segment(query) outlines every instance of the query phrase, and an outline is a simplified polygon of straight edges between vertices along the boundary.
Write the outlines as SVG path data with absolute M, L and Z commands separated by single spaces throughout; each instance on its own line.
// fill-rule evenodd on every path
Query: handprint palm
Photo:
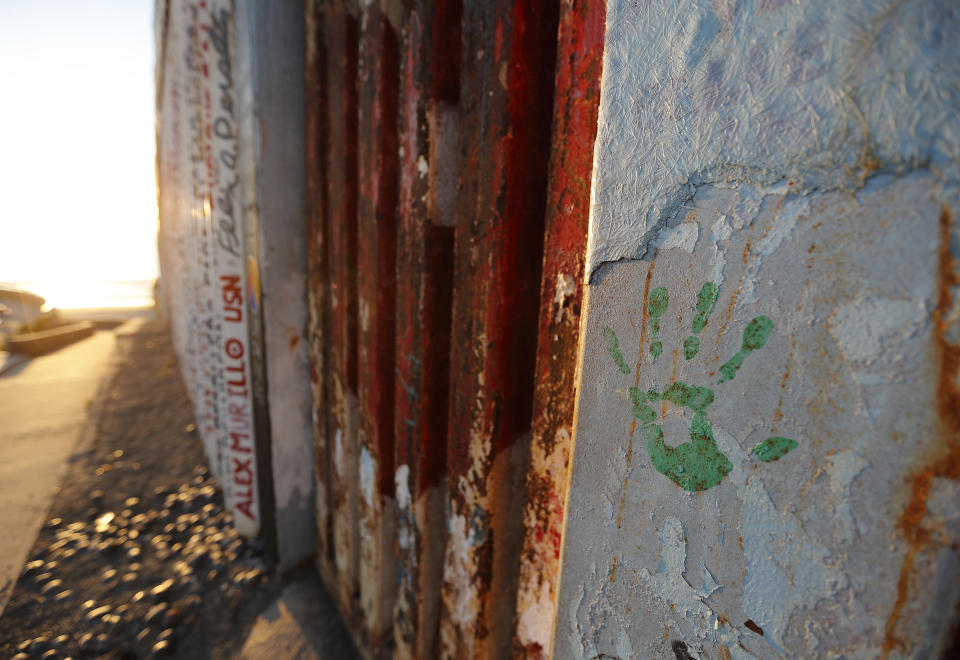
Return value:
M 652 389 L 645 391 L 633 386 L 630 393 L 634 416 L 640 424 L 641 435 L 646 441 L 648 453 L 655 468 L 684 489 L 690 491 L 706 490 L 719 484 L 732 469 L 732 464 L 716 445 L 711 424 L 706 420 L 706 410 L 714 400 L 716 394 L 709 387 L 697 386 L 678 381 L 671 384 L 662 392 Z M 764 347 L 774 327 L 773 321 L 765 316 L 757 316 L 745 327 L 740 350 L 719 369 L 721 376 L 717 384 L 733 380 L 749 354 Z M 666 444 L 661 425 L 655 423 L 658 414 L 650 404 L 658 401 L 666 401 L 693 412 L 689 430 L 689 441 L 675 446 Z M 698 336 L 707 324 L 718 296 L 718 287 L 712 282 L 706 282 L 698 296 L 691 334 L 683 343 L 684 360 L 691 360 L 698 354 L 700 345 Z M 660 336 L 660 322 L 669 305 L 669 296 L 665 287 L 658 287 L 650 292 L 647 308 L 653 335 L 649 351 L 654 360 L 662 354 L 663 348 Z M 752 448 L 754 453 L 761 462 L 777 460 L 798 445 L 794 440 L 781 437 L 771 437 Z M 621 373 L 628 374 L 630 370 L 620 351 L 619 342 L 613 330 L 605 327 L 604 334 L 608 351 Z

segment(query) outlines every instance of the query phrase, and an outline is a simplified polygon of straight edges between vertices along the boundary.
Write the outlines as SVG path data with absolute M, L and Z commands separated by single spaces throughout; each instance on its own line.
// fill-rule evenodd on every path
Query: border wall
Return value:
M 284 571 L 312 557 L 364 657 L 607 658 L 951 657 L 958 649 L 960 482 L 960 271 L 959 265 L 960 12 L 948 2 L 712 2 L 377 0 L 349 1 L 171 0 L 158 2 L 158 163 L 161 269 L 181 367 L 196 408 L 199 431 L 241 533 L 261 538 Z

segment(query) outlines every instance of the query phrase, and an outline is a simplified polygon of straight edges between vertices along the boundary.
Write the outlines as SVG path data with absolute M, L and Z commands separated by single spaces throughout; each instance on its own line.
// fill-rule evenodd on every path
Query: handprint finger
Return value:
M 798 443 L 794 440 L 782 437 L 771 437 L 753 447 L 752 451 L 761 462 L 768 462 L 777 460 L 785 455 L 790 451 L 798 446 Z
M 661 286 L 656 288 L 650 292 L 647 309 L 651 322 L 653 337 L 650 347 L 650 353 L 655 358 L 661 354 L 663 349 L 661 341 L 659 339 L 661 318 L 665 313 L 667 309 L 669 301 L 669 295 L 667 289 Z
M 764 346 L 774 327 L 774 322 L 766 316 L 754 317 L 744 330 L 741 348 L 730 360 L 720 367 L 722 378 L 717 382 L 721 383 L 733 379 L 748 355 Z
M 687 337 L 684 343 L 684 359 L 689 360 L 696 356 L 699 350 L 700 342 L 698 335 L 705 327 L 718 298 L 718 286 L 713 282 L 705 282 L 699 293 L 696 305 L 697 312 L 692 323 L 692 329 L 693 335 Z
M 605 326 L 603 333 L 606 344 L 607 350 L 613 360 L 621 373 L 626 374 L 630 374 L 630 369 L 625 360 L 620 350 L 618 337 L 611 328 Z

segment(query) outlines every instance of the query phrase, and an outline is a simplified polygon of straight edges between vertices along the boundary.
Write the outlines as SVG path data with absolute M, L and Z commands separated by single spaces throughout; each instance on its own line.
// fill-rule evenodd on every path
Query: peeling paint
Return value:
M 473 555 L 471 551 L 477 544 L 478 540 L 475 534 L 475 530 L 463 515 L 453 515 L 448 520 L 448 538 L 446 546 L 445 569 L 445 579 L 453 585 L 455 597 L 451 599 L 444 599 L 448 607 L 447 614 L 453 624 L 461 628 L 469 630 L 473 628 L 476 619 L 477 609 L 472 601 L 470 586 L 476 573 L 476 567 L 472 559 Z
M 953 282 L 948 260 L 952 205 L 960 205 L 960 168 L 870 178 L 856 196 L 790 186 L 703 185 L 688 204 L 701 232 L 693 252 L 659 249 L 647 259 L 609 263 L 588 287 L 576 432 L 555 652 L 557 658 L 616 656 L 618 633 L 625 632 L 637 657 L 674 657 L 673 644 L 691 657 L 791 657 L 799 648 L 821 657 L 889 657 L 934 657 L 946 642 L 960 596 L 954 586 L 955 551 L 951 549 L 955 465 L 942 429 L 950 427 L 951 379 L 943 380 L 941 353 L 951 359 L 950 344 L 939 350 L 929 337 L 954 336 L 955 306 L 937 282 Z M 718 450 L 731 464 L 725 479 L 707 491 L 686 492 L 637 455 L 647 417 L 658 416 L 666 445 L 682 442 L 698 407 L 704 412 Z M 693 333 L 702 282 L 718 271 L 717 299 L 701 332 Z M 667 310 L 652 309 L 644 298 L 661 286 L 669 290 Z M 654 316 L 659 324 L 660 355 L 649 353 Z M 610 350 L 612 336 L 628 373 L 621 372 Z M 746 334 L 752 318 L 773 322 Z M 746 349 L 750 356 L 731 365 L 728 357 Z
M 554 622 L 554 595 L 549 582 L 545 581 L 540 583 L 538 592 L 534 595 L 527 595 L 518 611 L 517 636 L 523 645 L 538 644 L 542 648 L 548 648 Z
M 749 458 L 734 438 L 720 428 L 717 432 L 718 443 L 732 457 L 734 467 L 729 479 L 736 488 L 742 507 L 739 518 L 739 530 L 742 537 L 746 563 L 742 601 L 745 613 L 765 630 L 765 641 L 774 643 L 780 653 L 787 622 L 797 608 L 811 608 L 824 599 L 832 597 L 848 586 L 848 578 L 829 563 L 830 551 L 807 535 L 797 517 L 777 510 L 762 480 L 751 472 Z
M 927 314 L 927 310 L 924 301 L 865 298 L 839 307 L 829 319 L 830 331 L 848 360 L 869 362 L 877 357 L 881 350 L 882 343 L 888 339 L 894 344 L 888 348 L 897 351 L 898 345 L 908 340 L 925 321 Z
M 571 275 L 564 273 L 557 273 L 556 292 L 553 301 L 557 308 L 554 322 L 559 323 L 563 321 L 565 309 L 566 300 L 576 293 L 576 282 Z
M 661 249 L 678 248 L 688 253 L 692 253 L 699 237 L 699 226 L 695 223 L 684 223 L 673 227 L 667 227 L 661 230 L 656 238 L 650 244 Z
M 774 7 L 761 0 L 745 3 L 732 11 L 719 11 L 713 2 L 698 0 L 679 13 L 669 0 L 639 3 L 617 0 L 609 3 L 593 200 L 588 271 L 593 275 L 601 263 L 642 256 L 661 227 L 676 223 L 680 211 L 700 186 L 733 181 L 764 186 L 788 179 L 822 191 L 859 188 L 865 179 L 881 171 L 906 171 L 924 163 L 956 162 L 960 157 L 960 118 L 954 110 L 960 97 L 960 72 L 951 48 L 960 36 L 960 23 L 950 2 L 901 2 L 889 7 L 867 3 L 779 3 Z
M 411 503 L 411 495 L 409 485 L 409 465 L 402 465 L 397 468 L 395 475 L 396 502 L 399 509 L 405 511 L 410 509 Z
M 853 495 L 852 488 L 854 482 L 870 464 L 851 450 L 844 450 L 833 455 L 825 468 L 830 480 L 830 487 L 836 499 L 834 527 L 835 538 L 841 543 L 849 543 L 855 540 L 858 534 L 853 512 L 852 499 Z
M 376 467 L 372 455 L 366 446 L 361 447 L 359 465 L 360 487 L 360 492 L 364 503 L 371 509 L 374 505 L 376 481 Z

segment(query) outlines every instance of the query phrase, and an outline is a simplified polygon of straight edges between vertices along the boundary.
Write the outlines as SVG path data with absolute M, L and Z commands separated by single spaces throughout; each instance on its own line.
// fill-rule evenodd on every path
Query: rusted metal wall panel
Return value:
M 330 582 L 335 575 L 331 503 L 331 446 L 328 432 L 327 403 L 330 399 L 328 369 L 330 357 L 328 346 L 330 334 L 330 286 L 328 212 L 326 183 L 328 142 L 327 137 L 327 64 L 322 0 L 307 0 L 304 8 L 305 30 L 305 151 L 306 197 L 305 213 L 307 250 L 307 298 L 311 388 L 316 530 L 317 534 L 316 560 L 321 573 Z
M 520 513 L 530 428 L 538 304 L 558 10 L 556 2 L 521 1 L 513 3 L 504 1 L 464 5 L 461 57 L 459 164 L 460 187 L 457 202 L 449 425 L 447 452 L 448 494 L 448 536 L 444 563 L 441 653 L 448 657 L 504 657 L 512 645 L 513 608 L 501 605 L 515 600 L 522 526 Z
M 543 267 L 541 283 L 530 463 L 524 509 L 524 537 L 520 563 L 514 653 L 516 657 L 549 658 L 560 572 L 560 556 L 576 389 L 576 370 L 594 146 L 600 90 L 606 5 L 604 1 L 561 3 L 557 48 L 551 154 L 546 209 Z
M 250 142 L 254 147 L 257 258 L 262 293 L 261 302 L 263 393 L 262 404 L 269 413 L 262 418 L 270 422 L 260 434 L 271 439 L 258 459 L 264 477 L 261 489 L 271 497 L 263 502 L 263 525 L 270 525 L 279 566 L 285 571 L 313 555 L 315 536 L 313 529 L 312 450 L 310 435 L 310 402 L 306 334 L 307 318 L 305 287 L 306 249 L 303 227 L 304 193 L 304 111 L 303 0 L 275 3 L 262 0 L 235 0 L 238 56 L 251 62 L 249 85 L 254 102 L 241 108 L 252 107 Z
M 338 583 L 335 591 L 342 611 L 352 618 L 356 611 L 355 602 L 358 586 L 359 529 L 358 518 L 357 385 L 357 178 L 357 67 L 358 21 L 342 3 L 330 3 L 325 7 L 324 22 L 327 48 L 328 116 L 327 189 L 330 248 L 330 310 L 331 314 L 329 384 L 330 390 L 328 427 L 333 449 L 333 466 L 330 483 L 330 503 L 333 519 L 334 556 Z
M 453 223 L 456 188 L 456 124 L 459 94 L 459 56 L 460 20 L 460 1 L 421 0 L 408 9 L 403 18 L 400 105 L 400 193 L 397 261 L 395 463 L 394 483 L 397 511 L 398 594 L 394 616 L 395 655 L 401 658 L 435 657 L 444 548 L 445 450 L 447 428 L 454 233 Z
M 359 591 L 364 641 L 374 655 L 385 655 L 392 643 L 392 620 L 396 573 L 393 549 L 395 520 L 393 477 L 394 449 L 395 319 L 398 175 L 398 102 L 399 48 L 397 31 L 378 4 L 362 9 L 358 47 L 358 252 L 357 256 L 358 340 L 358 384 L 359 540 Z

